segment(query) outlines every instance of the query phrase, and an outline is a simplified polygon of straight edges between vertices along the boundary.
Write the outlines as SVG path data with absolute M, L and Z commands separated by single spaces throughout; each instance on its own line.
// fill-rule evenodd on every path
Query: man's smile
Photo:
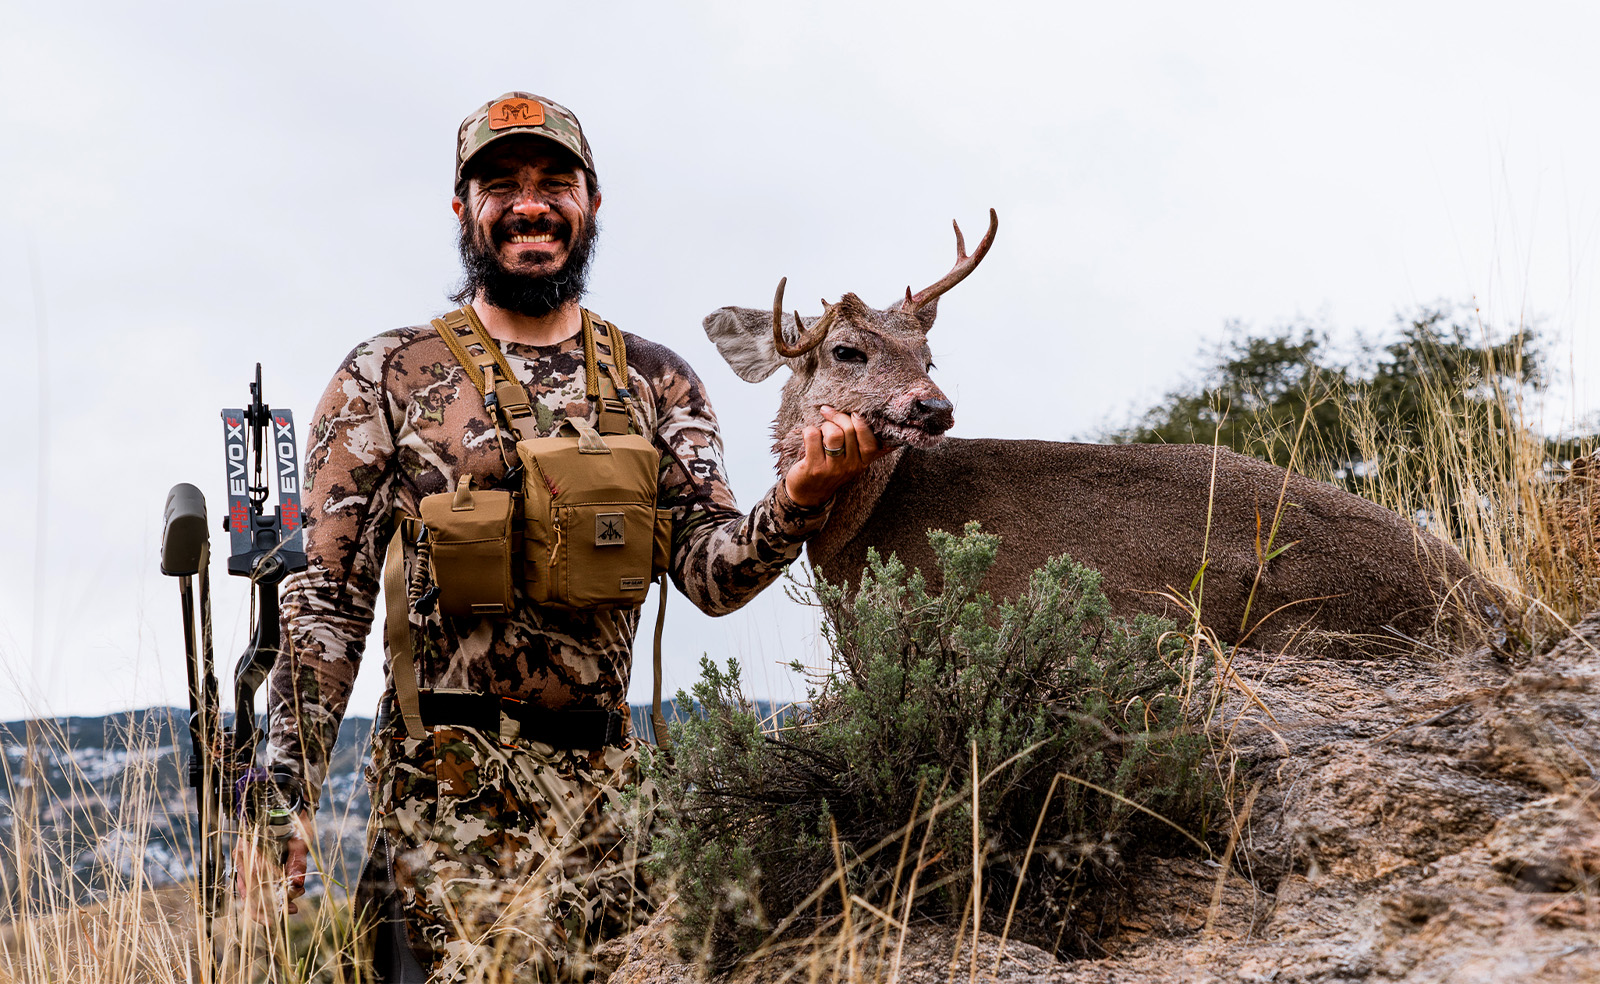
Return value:
M 502 231 L 496 236 L 504 263 L 517 264 L 532 262 L 542 264 L 554 261 L 561 255 L 567 244 L 566 230 L 530 229 L 525 227 L 514 232 Z
M 556 256 L 569 241 L 571 227 L 553 216 L 546 216 L 536 221 L 514 218 L 499 225 L 494 234 L 498 247 L 503 250 L 508 259 L 519 255 L 526 259 L 539 257 L 541 262 L 546 258 Z

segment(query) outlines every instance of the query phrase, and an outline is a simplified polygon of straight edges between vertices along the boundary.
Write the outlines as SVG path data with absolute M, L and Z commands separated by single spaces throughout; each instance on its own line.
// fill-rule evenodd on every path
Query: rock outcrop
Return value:
M 1257 790 L 1231 864 L 1172 859 L 1147 859 L 1129 880 L 1134 889 L 1120 926 L 1103 938 L 1106 957 L 1063 962 L 1034 947 L 1007 941 L 1001 961 L 999 940 L 981 934 L 974 963 L 970 933 L 961 941 L 948 929 L 910 927 L 897 959 L 892 945 L 858 947 L 855 954 L 798 949 L 734 971 L 729 982 L 844 980 L 898 981 L 1221 982 L 1600 982 L 1600 613 L 1539 656 L 1509 662 L 1486 649 L 1453 656 L 1428 651 L 1364 662 L 1240 652 L 1233 667 L 1270 712 L 1233 690 L 1213 726 L 1226 731 L 1241 759 L 1241 790 Z M 704 979 L 699 969 L 679 961 L 666 939 L 670 916 L 613 946 L 613 983 Z

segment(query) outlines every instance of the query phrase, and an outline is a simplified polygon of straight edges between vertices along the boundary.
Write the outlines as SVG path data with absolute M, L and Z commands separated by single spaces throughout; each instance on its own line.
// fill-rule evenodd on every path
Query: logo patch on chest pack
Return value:
M 598 513 L 595 517 L 595 537 L 594 542 L 597 547 L 625 545 L 624 514 L 620 512 L 613 513 Z

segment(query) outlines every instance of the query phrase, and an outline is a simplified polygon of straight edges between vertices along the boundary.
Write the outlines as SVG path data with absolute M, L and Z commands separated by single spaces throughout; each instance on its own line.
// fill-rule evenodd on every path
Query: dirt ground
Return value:
M 1015 942 L 980 937 L 977 958 L 947 930 L 911 929 L 899 954 L 879 946 L 829 959 L 771 960 L 734 972 L 739 984 L 783 980 L 1078 982 L 1085 984 L 1192 982 L 1575 982 L 1600 982 L 1600 619 L 1597 612 L 1546 653 L 1509 661 L 1486 648 L 1456 656 L 1433 652 L 1366 660 L 1241 653 L 1234 667 L 1271 715 L 1234 689 L 1216 726 L 1229 728 L 1244 770 L 1241 788 L 1260 787 L 1230 869 L 1206 861 L 1150 860 L 1130 880 L 1136 887 L 1120 929 L 1104 940 L 1107 957 L 1060 962 L 1044 951 Z M 666 919 L 606 948 L 613 983 L 702 980 L 696 968 L 680 963 L 666 942 Z

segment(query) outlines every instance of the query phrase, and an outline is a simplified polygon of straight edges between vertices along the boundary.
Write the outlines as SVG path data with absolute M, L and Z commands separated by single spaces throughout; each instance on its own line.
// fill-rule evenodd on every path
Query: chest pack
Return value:
M 597 420 L 568 414 L 551 435 L 541 435 L 533 401 L 470 306 L 431 321 L 482 398 L 497 431 L 507 470 L 499 488 L 474 488 L 472 475 L 459 475 L 455 489 L 421 498 L 418 517 L 398 516 L 385 567 L 388 637 L 397 702 L 409 735 L 421 735 L 401 542 L 408 535 L 428 549 L 419 552 L 423 580 L 432 582 L 416 606 L 426 614 L 435 604 L 444 616 L 496 616 L 514 612 L 518 585 L 529 604 L 569 611 L 629 610 L 642 605 L 652 580 L 661 580 L 661 609 L 656 620 L 653 715 L 658 742 L 666 738 L 660 711 L 660 650 L 672 529 L 670 510 L 656 508 L 661 459 L 627 384 L 626 349 L 621 331 L 582 310 L 582 332 L 586 393 Z M 515 437 L 515 461 L 504 455 L 506 433 Z
M 645 432 L 627 382 L 623 333 L 583 310 L 582 333 L 587 396 L 598 409 L 596 426 L 585 417 L 567 416 L 552 435 L 542 437 L 528 392 L 512 372 L 499 348 L 468 306 L 431 323 L 478 390 L 498 429 L 514 433 L 516 461 L 507 461 L 507 480 L 500 489 L 473 490 L 471 476 L 460 476 L 456 490 L 423 497 L 419 508 L 440 609 L 445 615 L 494 615 L 512 612 L 515 581 L 533 604 L 574 611 L 632 609 L 644 600 L 650 582 L 666 569 L 670 551 L 671 516 L 656 505 L 661 455 Z M 609 355 L 601 356 L 597 338 L 603 331 Z

